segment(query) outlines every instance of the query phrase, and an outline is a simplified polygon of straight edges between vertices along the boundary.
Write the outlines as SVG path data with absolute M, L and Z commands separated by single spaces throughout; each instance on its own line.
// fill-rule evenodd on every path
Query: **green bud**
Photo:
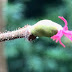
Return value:
M 42 20 L 36 23 L 36 24 L 32 26 L 31 31 L 32 34 L 36 36 L 43 37 L 41 36 L 50 37 L 54 35 L 58 32 L 58 29 L 62 29 L 61 25 L 57 24 L 58 23 L 53 22 L 50 20 Z

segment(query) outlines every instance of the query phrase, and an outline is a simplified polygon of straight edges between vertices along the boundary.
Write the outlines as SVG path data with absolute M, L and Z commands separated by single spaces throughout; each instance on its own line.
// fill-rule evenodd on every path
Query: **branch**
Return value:
M 27 38 L 28 40 L 32 40 L 36 38 L 35 36 L 31 34 L 30 30 L 31 26 L 28 25 L 22 28 L 18 28 L 20 29 L 13 31 L 9 31 L 6 33 L 1 33 L 0 36 L 0 42 L 9 40 L 13 40 L 19 38 Z
M 8 40 L 11 40 L 19 38 L 26 38 L 30 41 L 36 39 L 37 35 L 39 37 L 44 37 L 42 36 L 47 37 L 51 37 L 54 41 L 55 39 L 57 43 L 59 40 L 59 42 L 64 48 L 65 46 L 61 41 L 61 37 L 64 35 L 72 41 L 72 31 L 68 30 L 67 22 L 65 18 L 60 16 L 59 17 L 60 19 L 64 21 L 65 25 L 63 28 L 61 25 L 60 25 L 50 20 L 42 20 L 31 26 L 29 25 L 27 25 L 22 28 L 18 29 L 18 30 L 5 33 L 1 33 L 0 36 L 0 42 Z
M 26 38 L 30 41 L 36 39 L 37 35 L 39 37 L 44 37 L 42 36 L 46 37 L 50 37 L 56 34 L 57 34 L 59 28 L 60 30 L 62 27 L 62 26 L 56 23 L 51 21 L 52 20 L 42 20 L 40 21 L 35 24 L 31 26 L 32 25 L 27 25 L 22 28 L 19 29 L 14 31 L 9 31 L 5 33 L 1 33 L 0 36 L 0 42 L 9 40 L 13 40 L 19 38 Z

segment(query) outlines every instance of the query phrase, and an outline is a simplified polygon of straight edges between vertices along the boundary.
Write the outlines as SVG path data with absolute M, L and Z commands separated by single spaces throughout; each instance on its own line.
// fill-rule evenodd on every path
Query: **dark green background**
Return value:
M 72 42 L 68 39 L 65 37 L 62 38 L 62 42 L 66 45 L 66 48 L 63 48 L 59 43 L 55 43 L 55 41 L 54 41 L 50 38 L 42 37 L 37 39 L 32 42 L 30 42 L 23 38 L 22 39 L 18 39 L 5 42 L 5 55 L 7 59 L 8 68 L 8 72 L 72 72 Z M 6 25 L 6 30 L 8 30 L 10 31 L 18 29 L 20 27 L 22 27 L 27 24 L 33 25 L 34 24 L 40 20 L 47 19 L 49 19 L 60 24 L 60 25 L 64 26 L 64 25 L 63 21 L 58 18 L 58 16 L 63 16 L 68 22 L 69 31 L 70 30 L 72 30 L 72 0 L 8 0 L 8 2 L 5 8 L 4 7 L 5 12 L 4 15 L 5 13 Z

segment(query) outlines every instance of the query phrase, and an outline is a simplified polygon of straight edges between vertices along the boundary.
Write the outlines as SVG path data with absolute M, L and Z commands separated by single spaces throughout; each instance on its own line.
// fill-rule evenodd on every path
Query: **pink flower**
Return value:
M 66 25 L 62 28 L 64 29 L 59 30 L 57 34 L 51 37 L 51 39 L 56 40 L 56 44 L 59 40 L 59 42 L 64 48 L 65 46 L 61 41 L 61 37 L 64 35 L 72 41 L 72 31 L 69 31 L 67 26 L 67 22 L 65 18 L 60 16 L 58 17 L 63 20 L 65 24 Z

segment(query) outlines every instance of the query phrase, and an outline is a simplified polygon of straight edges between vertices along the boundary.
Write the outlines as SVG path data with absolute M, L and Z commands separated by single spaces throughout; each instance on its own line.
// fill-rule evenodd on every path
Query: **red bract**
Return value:
M 63 20 L 65 24 L 66 25 L 62 28 L 64 29 L 59 30 L 57 34 L 51 37 L 51 39 L 56 40 L 56 42 L 60 41 L 59 42 L 64 48 L 65 46 L 61 41 L 61 37 L 64 35 L 72 41 L 72 31 L 69 31 L 67 26 L 67 22 L 65 18 L 60 16 L 58 17 Z

